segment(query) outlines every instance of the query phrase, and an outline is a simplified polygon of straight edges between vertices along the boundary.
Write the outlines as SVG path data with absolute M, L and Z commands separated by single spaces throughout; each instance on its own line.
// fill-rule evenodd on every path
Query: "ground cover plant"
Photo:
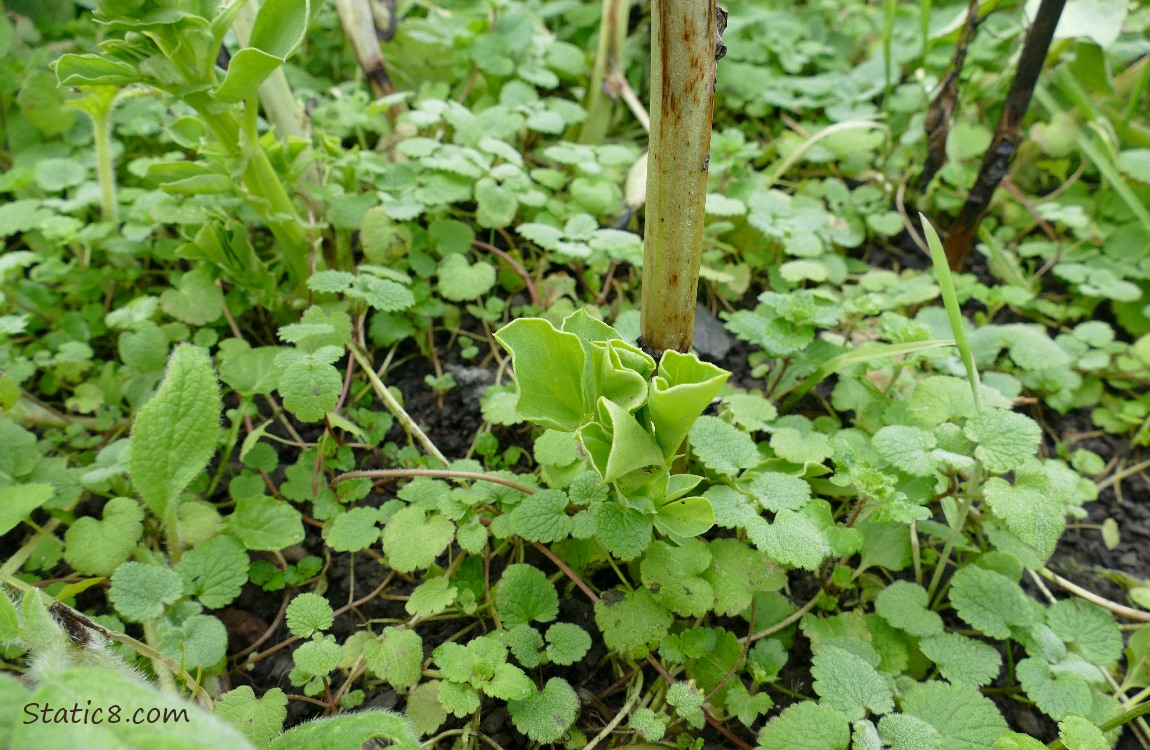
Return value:
M 1150 11 L 1121 2 L 1067 0 L 1013 155 L 962 269 L 949 270 L 943 239 L 979 176 L 1036 3 L 691 2 L 238 0 L 7 1 L 0 24 L 0 486 L 0 736 L 8 747 L 61 747 L 91 740 L 129 747 L 673 748 L 1006 750 L 1150 747 L 1150 509 L 1150 124 Z

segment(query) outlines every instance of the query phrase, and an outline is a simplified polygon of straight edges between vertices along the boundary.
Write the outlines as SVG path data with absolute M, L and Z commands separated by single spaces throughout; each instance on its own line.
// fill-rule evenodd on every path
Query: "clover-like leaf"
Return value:
M 260 747 L 266 747 L 269 742 L 283 731 L 283 725 L 287 715 L 287 695 L 279 688 L 272 688 L 257 699 L 251 686 L 244 685 L 233 689 L 222 695 L 215 701 L 213 714 L 240 730 L 254 744 Z
M 470 265 L 463 255 L 453 254 L 447 256 L 440 262 L 438 274 L 439 278 L 438 287 L 441 295 L 446 299 L 453 301 L 468 301 L 473 300 L 487 293 L 496 284 L 496 273 L 494 267 L 488 263 L 480 261 Z
M 383 531 L 383 548 L 391 567 L 400 572 L 409 572 L 431 566 L 437 557 L 445 551 L 454 537 L 455 527 L 451 521 L 439 514 L 427 515 L 421 508 L 409 507 L 396 512 L 388 521 Z
M 144 514 L 138 502 L 130 498 L 117 497 L 110 500 L 103 508 L 103 521 L 88 517 L 80 517 L 66 530 L 64 558 L 77 572 L 87 575 L 109 575 L 122 563 L 126 561 L 142 535 Z
M 928 595 L 923 587 L 908 581 L 896 581 L 881 591 L 875 601 L 875 610 L 892 625 L 913 635 L 921 637 L 936 635 L 943 632 L 943 624 L 940 616 L 928 608 Z

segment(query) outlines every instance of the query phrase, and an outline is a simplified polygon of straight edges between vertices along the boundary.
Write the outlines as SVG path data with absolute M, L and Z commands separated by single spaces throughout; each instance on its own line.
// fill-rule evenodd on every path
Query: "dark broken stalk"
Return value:
M 919 193 L 925 191 L 933 177 L 946 161 L 946 143 L 952 120 L 958 101 L 958 84 L 964 65 L 966 55 L 978 23 L 979 0 L 970 0 L 967 16 L 958 38 L 949 71 L 929 107 L 924 128 L 927 136 L 927 157 L 918 185 Z
M 1020 127 L 1029 105 L 1066 0 L 1042 0 L 1033 23 L 1026 36 L 1015 76 L 1009 91 L 991 143 L 985 155 L 977 177 L 964 205 L 945 242 L 945 250 L 949 266 L 954 270 L 960 270 L 970 253 L 974 235 L 995 191 L 1009 169 L 1010 163 L 1020 141 Z
M 689 352 L 692 342 L 699 266 L 702 246 L 717 60 L 725 53 L 721 35 L 726 23 L 726 12 L 718 9 L 715 0 L 652 0 L 652 33 L 651 116 L 641 313 L 641 343 L 656 359 L 666 350 Z

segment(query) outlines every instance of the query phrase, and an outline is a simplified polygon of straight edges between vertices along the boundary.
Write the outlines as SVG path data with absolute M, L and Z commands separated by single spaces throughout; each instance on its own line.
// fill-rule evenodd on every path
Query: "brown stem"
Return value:
M 504 251 L 488 243 L 478 240 L 473 240 L 473 245 L 496 255 L 502 259 L 511 267 L 514 272 L 522 278 L 524 282 L 529 295 L 534 305 L 540 306 L 540 299 L 536 288 L 530 276 L 521 264 Z

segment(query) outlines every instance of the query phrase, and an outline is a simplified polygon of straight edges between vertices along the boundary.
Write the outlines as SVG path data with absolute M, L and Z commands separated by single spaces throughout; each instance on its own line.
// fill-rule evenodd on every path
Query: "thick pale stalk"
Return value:
M 643 346 L 657 355 L 669 349 L 687 353 L 692 342 L 699 264 L 702 245 L 718 43 L 716 0 L 652 0 L 652 48 L 651 111 L 641 321 Z

